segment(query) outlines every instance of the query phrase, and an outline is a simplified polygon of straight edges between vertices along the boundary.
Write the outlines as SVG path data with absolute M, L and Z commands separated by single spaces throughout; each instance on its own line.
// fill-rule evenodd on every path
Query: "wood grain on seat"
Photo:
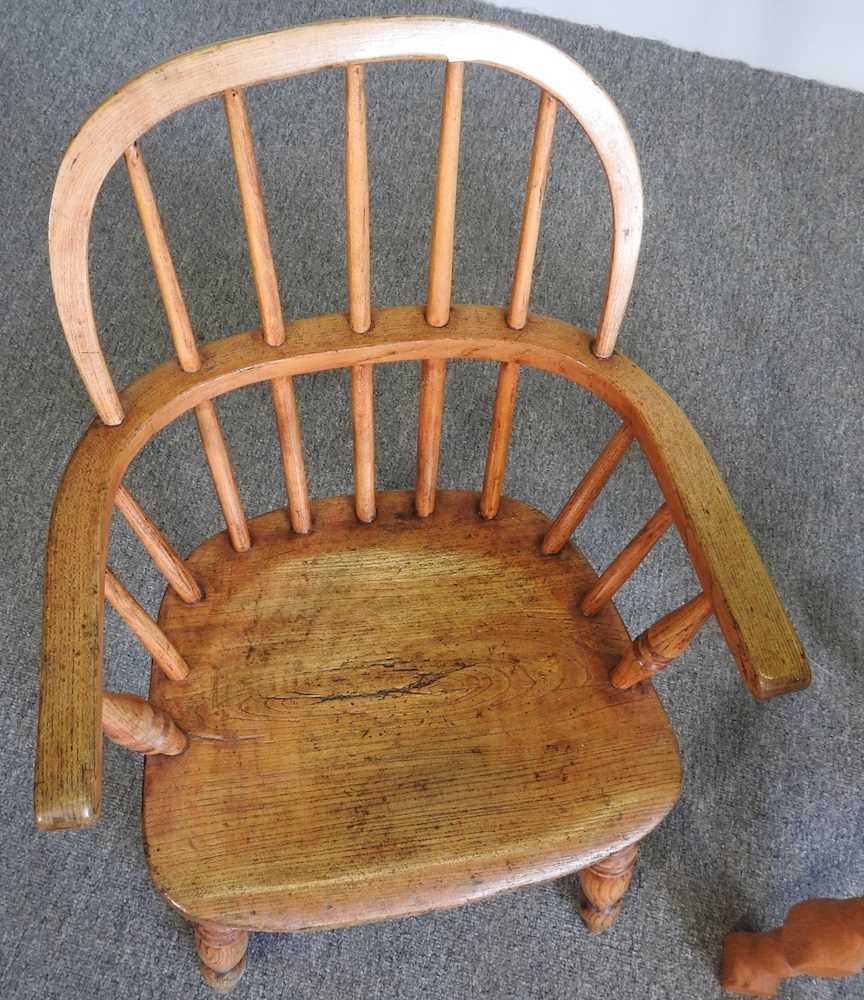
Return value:
M 580 614 L 579 601 L 598 579 L 580 553 L 569 543 L 560 557 L 543 557 L 538 547 L 549 520 L 523 504 L 504 498 L 497 519 L 482 520 L 474 492 L 441 491 L 433 514 L 417 517 L 409 491 L 379 493 L 377 520 L 358 524 L 350 496 L 314 502 L 312 534 L 294 535 L 284 510 L 251 519 L 252 549 L 236 554 L 224 533 L 199 546 L 187 563 L 205 590 L 205 601 L 191 607 L 166 592 L 159 621 L 191 667 L 185 684 L 166 683 L 154 671 L 150 696 L 191 738 L 183 756 L 148 758 L 145 775 L 144 828 L 152 876 L 163 893 L 188 917 L 238 927 L 278 930 L 344 925 L 447 906 L 574 870 L 645 835 L 673 807 L 682 778 L 674 735 L 650 683 L 625 692 L 610 687 L 607 673 L 629 647 L 627 632 L 611 603 L 590 621 Z

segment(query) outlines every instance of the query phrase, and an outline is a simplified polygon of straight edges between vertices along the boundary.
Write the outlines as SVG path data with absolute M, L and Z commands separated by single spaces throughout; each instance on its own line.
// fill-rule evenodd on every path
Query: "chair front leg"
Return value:
M 224 927 L 208 923 L 196 923 L 193 927 L 203 980 L 217 993 L 227 993 L 237 985 L 245 970 L 247 945 L 249 936 L 247 931 Z
M 580 914 L 590 934 L 599 934 L 609 929 L 618 917 L 621 907 L 621 900 L 629 885 L 638 857 L 638 844 L 633 844 L 578 872 L 581 886 Z

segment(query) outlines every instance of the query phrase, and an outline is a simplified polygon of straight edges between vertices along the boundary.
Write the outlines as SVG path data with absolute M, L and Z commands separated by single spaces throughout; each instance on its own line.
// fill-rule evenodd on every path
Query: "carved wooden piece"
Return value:
M 534 134 L 527 188 L 523 209 L 522 223 L 507 318 L 508 323 L 513 329 L 522 330 L 527 319 L 541 216 L 553 138 L 557 101 L 545 91 L 541 91 Z
M 445 85 L 442 106 L 437 168 L 435 199 L 432 226 L 426 311 L 427 322 L 434 327 L 445 326 L 449 318 L 452 282 L 455 221 L 464 71 L 464 63 L 448 63 L 445 70 Z
M 415 509 L 420 517 L 427 517 L 434 509 L 437 484 L 446 373 L 446 361 L 440 359 L 422 362 L 420 381 L 415 498 Z
M 631 288 L 641 237 L 643 204 L 640 173 L 633 144 L 617 109 L 595 81 L 570 57 L 546 42 L 502 25 L 435 17 L 398 17 L 322 23 L 223 42 L 179 56 L 136 77 L 105 101 L 75 135 L 61 164 L 52 200 L 49 243 L 52 280 L 60 319 L 75 363 L 99 416 L 109 425 L 123 420 L 123 410 L 101 350 L 91 303 L 88 269 L 88 246 L 90 221 L 97 194 L 111 166 L 144 132 L 182 108 L 222 93 L 307 72 L 364 61 L 412 58 L 444 59 L 452 63 L 475 62 L 502 68 L 534 82 L 574 114 L 596 149 L 610 189 L 613 229 L 607 292 L 594 345 L 598 357 L 612 354 Z
M 524 364 L 563 376 L 593 392 L 630 425 L 672 511 L 676 525 L 747 686 L 756 697 L 765 698 L 806 687 L 811 675 L 802 647 L 718 471 L 697 434 L 675 403 L 639 367 L 620 355 L 603 362 L 593 356 L 588 335 L 559 320 L 535 316 L 517 339 L 497 307 L 453 306 L 448 327 L 438 331 L 427 324 L 421 307 L 382 309 L 370 334 L 355 336 L 341 314 L 299 320 L 293 325 L 290 345 L 275 349 L 244 333 L 202 346 L 202 370 L 183 374 L 172 360 L 147 373 L 123 391 L 129 418 L 117 428 L 95 422 L 81 440 L 66 469 L 56 497 L 46 552 L 38 748 L 33 805 L 40 828 L 90 825 L 99 813 L 101 773 L 100 719 L 102 627 L 102 584 L 114 495 L 129 462 L 158 431 L 202 401 L 232 389 L 285 376 L 370 363 L 460 357 Z
M 685 604 L 663 617 L 638 636 L 629 650 L 616 665 L 610 676 L 611 683 L 618 689 L 627 689 L 663 670 L 687 649 L 695 636 L 712 612 L 711 601 L 704 593 L 700 593 Z
M 251 544 L 251 540 L 233 468 L 215 407 L 210 399 L 197 404 L 194 412 L 205 455 L 209 466 L 215 490 L 232 544 L 237 551 L 247 551 Z
M 293 530 L 299 534 L 304 534 L 311 530 L 311 518 L 301 432 L 293 384 L 293 380 L 289 376 L 272 380 L 271 386 L 274 410 L 287 495 L 290 521 Z
M 638 845 L 635 843 L 593 864 L 579 872 L 580 888 L 580 914 L 589 932 L 593 934 L 603 933 L 610 928 L 620 914 L 621 901 L 630 883 L 638 857 Z
M 285 332 L 277 279 L 271 250 L 265 210 L 255 158 L 252 134 L 242 90 L 232 88 L 222 95 L 233 155 L 253 278 L 257 296 L 264 340 L 273 347 L 284 342 Z
M 627 449 L 634 436 L 632 428 L 625 424 L 618 428 L 570 497 L 543 540 L 542 547 L 543 554 L 553 554 L 558 552 L 579 525 L 608 481 Z
M 147 701 L 133 694 L 104 692 L 102 696 L 102 730 L 112 741 L 130 750 L 147 755 L 161 754 L 168 756 L 175 756 L 184 752 L 188 744 L 187 738 L 167 713 L 150 705 Z
M 223 533 L 193 552 L 189 564 L 207 585 L 207 605 L 188 606 L 167 593 L 159 621 L 180 646 L 195 645 L 195 667 L 182 693 L 153 673 L 150 697 L 192 735 L 189 753 L 165 766 L 152 759 L 145 768 L 144 829 L 154 883 L 190 918 L 250 929 L 286 930 L 349 924 L 447 906 L 576 870 L 619 846 L 622 836 L 642 837 L 671 807 L 679 791 L 680 765 L 671 728 L 651 686 L 620 693 L 608 684 L 608 668 L 630 643 L 616 610 L 610 605 L 592 622 L 573 614 L 573 591 L 597 578 L 582 556 L 569 545 L 555 562 L 542 557 L 536 544 L 549 520 L 527 506 L 505 498 L 496 520 L 479 519 L 476 492 L 439 491 L 435 512 L 422 520 L 413 511 L 413 491 L 381 492 L 375 523 L 358 524 L 350 496 L 312 502 L 316 531 L 304 537 L 287 532 L 281 510 L 252 520 L 255 544 L 249 554 L 234 554 Z
M 161 532 L 146 514 L 132 495 L 125 487 L 119 486 L 115 496 L 115 504 L 168 583 L 181 599 L 188 603 L 194 603 L 202 598 L 201 588 L 191 575 L 176 552 Z
M 513 416 L 516 400 L 520 365 L 511 362 L 502 364 L 499 368 L 498 378 L 480 504 L 480 513 L 485 518 L 490 519 L 495 517 L 499 507 L 509 448 Z
M 175 681 L 182 681 L 187 677 L 189 669 L 184 659 L 164 633 L 111 571 L 107 568 L 105 576 L 105 597 L 114 608 L 166 676 Z
M 864 898 L 844 899 L 812 899 L 797 904 L 790 910 L 782 927 L 766 933 L 734 933 L 725 937 L 720 982 L 725 991 L 755 997 L 774 997 L 783 979 L 796 976 L 844 977 L 856 975 L 864 969 Z
M 137 143 L 133 143 L 125 152 L 124 157 L 134 198 L 156 278 L 173 343 L 181 368 L 185 371 L 197 371 L 200 367 L 200 358 L 186 307 L 176 274 L 147 170 Z
M 587 616 L 592 616 L 616 594 L 664 534 L 672 522 L 672 514 L 667 504 L 664 503 L 605 570 L 596 585 L 586 594 L 581 603 L 581 612 Z
M 207 984 L 216 992 L 224 994 L 231 991 L 237 985 L 245 969 L 249 932 L 207 923 L 195 923 L 194 928 L 195 942 L 200 961 L 202 976 Z

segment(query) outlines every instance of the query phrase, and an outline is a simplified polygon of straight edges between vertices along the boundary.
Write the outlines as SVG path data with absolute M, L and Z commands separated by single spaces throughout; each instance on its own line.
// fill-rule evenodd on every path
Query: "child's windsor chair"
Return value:
M 35 814 L 42 829 L 88 825 L 99 815 L 102 734 L 147 756 L 142 822 L 152 877 L 164 896 L 193 923 L 205 979 L 224 991 L 240 978 L 249 930 L 285 931 L 340 926 L 447 907 L 523 884 L 580 872 L 584 921 L 595 932 L 611 925 L 635 864 L 638 842 L 669 812 L 680 790 L 676 741 L 649 678 L 684 650 L 703 622 L 714 613 L 751 693 L 761 699 L 804 687 L 810 676 L 801 647 L 714 464 L 683 414 L 646 374 L 613 350 L 632 282 L 641 234 L 642 187 L 632 142 L 612 102 L 577 64 L 550 45 L 505 27 L 439 18 L 393 18 L 319 24 L 236 40 L 180 56 L 132 80 L 99 108 L 72 141 L 59 173 L 51 211 L 50 256 L 57 305 L 69 346 L 98 415 L 69 462 L 55 502 L 47 553 Z M 243 92 L 246 86 L 336 66 L 344 67 L 348 312 L 283 323 Z M 262 328 L 199 347 L 193 335 L 138 142 L 144 132 L 177 110 L 223 94 Z M 364 64 L 412 57 L 446 62 L 427 301 L 421 305 L 371 310 Z M 463 71 L 468 61 L 497 66 L 537 84 L 539 106 L 509 308 L 450 304 Z M 600 156 L 614 209 L 607 295 L 595 336 L 527 310 L 546 174 L 558 104 L 576 116 Z M 177 355 L 117 393 L 99 346 L 88 284 L 88 232 L 95 199 L 110 166 L 123 155 Z M 554 521 L 501 493 L 519 371 L 523 364 L 558 374 L 598 395 L 623 421 Z M 182 561 L 121 482 L 127 466 L 150 438 L 187 410 L 193 410 L 227 527 Z M 212 398 L 265 379 L 270 382 L 287 489 L 287 508 L 246 521 Z M 351 369 L 355 495 L 309 502 L 292 378 L 336 367 Z M 468 357 L 497 361 L 500 367 L 482 492 L 435 491 L 447 359 Z M 658 511 L 599 578 L 569 539 L 633 440 L 638 442 L 666 498 Z M 416 481 L 414 492 L 375 492 L 373 365 L 408 360 L 422 363 Z M 702 588 L 631 643 L 611 599 L 672 523 L 681 534 Z M 105 566 L 112 507 L 120 510 L 169 582 L 157 625 Z M 112 603 L 154 658 L 150 700 L 101 690 L 103 597 Z

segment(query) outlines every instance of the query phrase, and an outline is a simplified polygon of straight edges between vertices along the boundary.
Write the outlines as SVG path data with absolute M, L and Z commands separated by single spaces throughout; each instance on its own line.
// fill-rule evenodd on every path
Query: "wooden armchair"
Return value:
M 580 872 L 584 922 L 596 933 L 613 923 L 636 861 L 637 844 L 673 808 L 682 781 L 676 741 L 649 678 L 684 650 L 706 618 L 715 614 L 748 690 L 761 699 L 805 687 L 810 675 L 802 648 L 715 466 L 682 412 L 646 374 L 614 349 L 637 261 L 642 219 L 641 183 L 633 144 L 611 100 L 571 58 L 540 40 L 498 25 L 425 17 L 336 21 L 235 40 L 179 56 L 131 81 L 106 101 L 75 136 L 59 170 L 50 219 L 51 270 L 59 315 L 72 354 L 98 415 L 72 456 L 57 493 L 47 550 L 35 811 L 41 829 L 87 826 L 100 814 L 102 734 L 146 756 L 142 824 L 151 874 L 160 892 L 194 925 L 203 973 L 212 986 L 227 991 L 242 974 L 248 932 L 336 927 L 448 907 L 513 887 Z M 249 86 L 335 66 L 344 67 L 347 314 L 315 316 L 284 325 L 243 92 Z M 218 94 L 223 96 L 262 327 L 201 346 L 193 335 L 138 142 L 143 133 L 177 110 Z M 366 64 L 395 59 L 441 59 L 445 70 L 427 302 L 372 310 L 364 79 Z M 488 64 L 534 81 L 539 105 L 509 307 L 450 304 L 464 65 Z M 612 253 L 605 301 L 594 338 L 564 322 L 527 312 L 547 167 L 558 105 L 578 118 L 603 163 L 613 208 Z M 95 198 L 111 165 L 123 156 L 177 353 L 117 394 L 100 347 L 88 289 L 88 232 Z M 519 373 L 524 365 L 554 373 L 593 392 L 618 414 L 622 423 L 554 521 L 501 493 Z M 192 409 L 227 528 L 181 560 L 122 483 L 127 467 L 149 439 Z M 261 381 L 270 382 L 287 492 L 287 508 L 246 520 L 213 401 L 221 394 Z M 441 420 L 448 358 L 490 359 L 500 365 L 482 492 L 436 491 Z M 309 502 L 293 378 L 325 369 L 350 369 L 355 495 Z M 666 498 L 649 522 L 599 577 L 569 538 L 635 440 Z M 376 491 L 373 390 L 376 363 L 421 363 L 416 484 L 413 491 Z M 611 599 L 673 523 L 692 561 L 702 589 L 631 642 Z M 103 599 L 108 598 L 154 659 L 149 701 L 102 689 Z M 157 624 L 105 565 L 113 506 L 122 513 L 168 582 Z

